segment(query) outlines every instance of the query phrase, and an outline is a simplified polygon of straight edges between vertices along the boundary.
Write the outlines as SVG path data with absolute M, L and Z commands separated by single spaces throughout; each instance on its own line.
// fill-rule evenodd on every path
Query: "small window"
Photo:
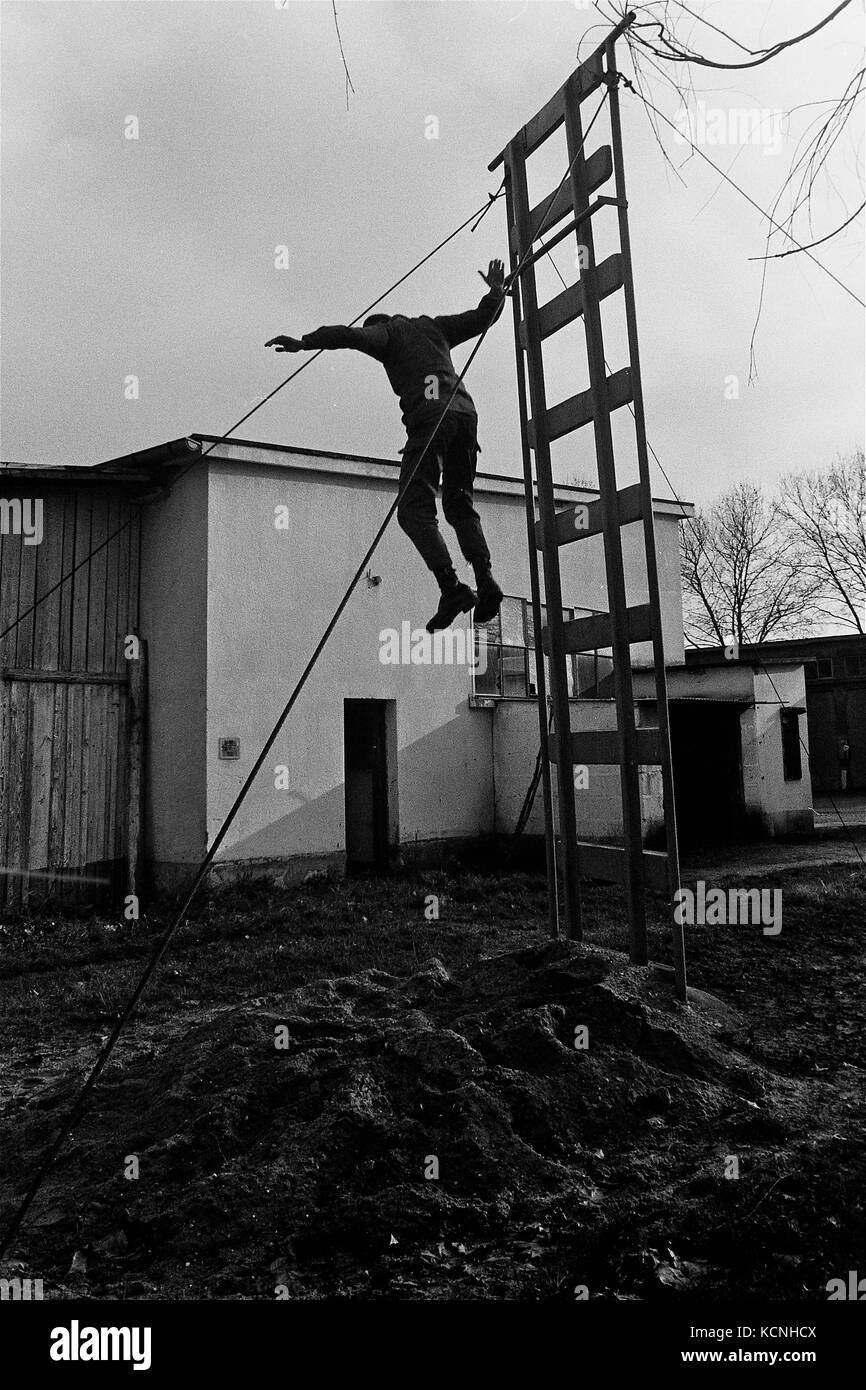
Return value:
M 484 629 L 475 629 L 475 656 L 474 691 L 476 695 L 498 695 L 500 674 L 500 647 L 488 639 Z
M 534 698 L 537 693 L 537 653 L 531 600 L 505 597 L 497 615 L 488 623 L 475 625 L 475 659 L 474 694 L 516 698 Z M 566 655 L 566 685 L 569 698 L 607 699 L 612 697 L 612 659 L 589 652 Z M 591 614 L 594 610 L 563 607 L 562 617 L 565 624 L 577 617 Z M 544 665 L 547 692 L 551 690 L 549 660 L 545 656 Z M 541 605 L 542 624 L 546 624 L 546 609 Z
M 578 653 L 575 658 L 577 667 L 577 696 L 585 698 L 592 698 L 595 692 L 597 679 L 596 674 L 596 656 L 594 652 Z
M 575 686 L 575 656 L 569 653 L 565 658 L 566 680 L 568 698 L 572 699 L 576 697 L 577 693 Z
M 526 651 L 523 647 L 503 646 L 500 650 L 501 694 L 505 696 L 518 697 L 526 697 L 528 692 L 527 687 L 527 670 Z
M 601 699 L 612 699 L 614 695 L 613 668 L 613 659 L 609 656 L 599 654 L 597 660 L 598 671 L 597 684 L 597 697 Z
M 501 640 L 501 624 L 500 611 L 497 611 L 494 617 L 486 623 L 480 624 L 475 624 L 476 631 L 485 634 L 489 643 L 499 643 Z
M 819 679 L 828 679 L 833 677 L 833 664 L 831 658 L 819 658 L 817 661 L 817 675 Z
M 523 647 L 525 642 L 524 629 L 523 609 L 524 605 L 522 600 L 515 598 L 505 597 L 502 602 L 499 614 L 500 620 L 501 643 L 505 646 L 516 647 Z
M 533 611 L 531 601 L 525 599 L 524 604 L 525 640 L 527 647 L 534 649 L 537 645 L 535 639 Z M 543 604 L 541 607 L 541 619 L 542 627 L 546 625 L 546 609 Z
M 529 677 L 528 694 L 534 697 L 537 693 L 537 676 L 539 653 L 531 649 L 528 654 Z M 548 657 L 544 655 L 543 664 L 546 691 L 549 699 L 552 691 L 550 676 L 550 665 Z
M 782 729 L 782 744 L 784 777 L 786 781 L 800 780 L 802 776 L 801 748 L 799 726 L 799 716 L 796 711 L 788 709 L 780 710 Z
M 530 648 L 536 648 L 532 605 L 530 600 L 523 600 L 524 616 L 524 636 L 521 640 Z M 562 618 L 564 623 L 571 621 L 575 616 L 590 612 L 593 610 L 577 610 L 567 607 L 562 607 Z M 547 614 L 545 605 L 541 605 L 541 617 L 542 627 L 547 626 Z M 503 618 L 503 642 L 508 642 L 509 638 L 505 634 L 505 622 Z M 503 604 L 503 613 L 506 606 L 511 600 L 506 599 Z M 515 623 L 515 632 L 517 628 Z

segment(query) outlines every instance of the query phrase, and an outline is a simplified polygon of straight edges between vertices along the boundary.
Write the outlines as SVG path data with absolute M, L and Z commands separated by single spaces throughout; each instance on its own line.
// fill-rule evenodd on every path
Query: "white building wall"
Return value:
M 493 773 L 489 720 L 468 706 L 472 678 L 468 664 L 434 666 L 382 664 L 380 634 L 386 629 L 421 628 L 439 601 L 436 586 L 395 524 L 387 532 L 369 568 L 382 581 L 372 587 L 362 578 L 232 826 L 218 859 L 251 859 L 342 855 L 344 848 L 343 700 L 348 697 L 396 700 L 400 831 L 402 843 L 487 835 L 493 828 Z M 394 496 L 393 483 L 373 476 L 355 484 L 343 477 L 217 463 L 211 467 L 209 540 L 207 770 L 208 836 L 216 832 Z M 240 738 L 240 760 L 223 762 L 217 755 L 219 737 Z M 288 506 L 289 530 L 274 528 L 275 507 Z M 289 768 L 288 791 L 275 787 L 277 767 Z M 469 634 L 465 618 L 455 626 Z
M 537 711 L 533 701 L 499 700 L 494 711 L 494 775 L 496 795 L 496 832 L 507 836 L 514 831 L 534 771 L 540 736 Z M 575 805 L 579 838 L 583 840 L 611 841 L 623 835 L 620 771 L 618 766 L 588 766 L 575 788 Z M 663 825 L 663 801 L 660 769 L 652 767 L 640 767 L 640 785 L 644 836 Z M 616 712 L 614 701 L 578 700 L 570 703 L 573 730 L 616 730 Z M 544 834 L 543 793 L 540 783 L 524 834 L 540 836 Z M 553 805 L 558 816 L 555 771 L 552 778 Z
M 754 672 L 754 706 L 741 715 L 744 795 L 747 810 L 759 817 L 765 830 L 773 836 L 812 830 L 814 826 L 811 780 L 808 759 L 808 732 L 805 712 L 798 719 L 801 740 L 801 778 L 785 781 L 782 745 L 781 701 L 788 706 L 806 708 L 804 667 L 781 663 L 765 662 L 763 668 Z
M 161 880 L 171 877 L 172 865 L 182 873 L 206 853 L 206 810 L 203 768 L 205 756 L 207 605 L 207 470 L 197 467 L 180 479 L 167 498 L 151 501 L 142 511 L 140 602 L 140 628 L 147 645 L 148 675 L 148 736 L 146 744 L 146 839 L 149 855 Z
M 151 759 L 152 857 L 159 861 L 197 860 L 216 833 L 396 493 L 396 468 L 383 462 L 305 455 L 250 445 L 223 444 L 180 483 L 168 501 L 149 508 L 143 563 L 143 630 L 152 640 L 152 728 L 160 730 Z M 400 838 L 403 845 L 481 836 L 512 828 L 532 772 L 539 739 L 534 701 L 500 704 L 495 714 L 469 706 L 472 683 L 468 665 L 390 665 L 380 662 L 382 630 L 421 629 L 438 602 L 435 582 L 393 520 L 369 565 L 372 584 L 362 578 L 227 835 L 215 861 L 340 860 L 345 846 L 343 739 L 343 700 L 368 697 L 396 701 Z M 497 574 L 506 593 L 528 597 L 530 590 L 522 483 L 479 478 L 477 495 Z M 567 605 L 604 609 L 607 601 L 601 543 L 594 539 L 562 548 L 563 597 Z M 666 635 L 672 661 L 682 655 L 682 617 L 675 508 L 657 518 Z M 594 769 L 592 793 L 584 795 L 588 838 L 603 838 L 617 829 L 619 800 L 618 770 Z M 645 601 L 641 528 L 631 525 L 623 533 L 629 603 Z M 574 703 L 588 727 L 614 727 L 613 702 Z M 220 738 L 239 739 L 240 758 L 228 761 L 217 756 Z M 450 528 L 443 526 L 460 572 L 468 575 Z M 569 488 L 561 502 L 594 495 Z M 287 507 L 288 527 L 274 525 L 280 507 Z M 540 797 L 530 832 L 539 827 Z M 468 632 L 466 618 L 455 629 Z

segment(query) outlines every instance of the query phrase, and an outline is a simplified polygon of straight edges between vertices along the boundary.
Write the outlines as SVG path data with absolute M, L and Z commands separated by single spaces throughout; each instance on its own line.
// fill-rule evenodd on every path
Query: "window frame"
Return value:
M 535 679 L 537 664 L 533 658 L 541 654 L 546 664 L 549 659 L 536 647 L 531 598 L 508 594 L 503 597 L 503 609 L 506 604 L 520 603 L 522 607 L 522 621 L 523 647 L 503 641 L 502 608 L 491 622 L 480 625 L 473 624 L 473 641 L 476 658 L 481 633 L 485 634 L 488 653 L 486 667 L 480 678 L 477 669 L 473 667 L 473 695 L 488 699 L 514 699 L 537 700 L 537 689 Z M 567 680 L 569 700 L 612 699 L 612 696 L 599 696 L 597 692 L 599 680 L 599 651 L 567 654 Z M 503 660 L 505 653 L 512 654 L 522 650 L 524 655 L 523 693 L 505 689 L 507 669 Z M 578 679 L 580 658 L 588 658 L 593 661 L 594 682 L 582 693 Z M 563 605 L 563 621 L 572 621 L 576 615 L 594 615 L 598 610 Z M 546 617 L 546 605 L 541 604 L 542 624 Z M 492 670 L 496 671 L 494 682 L 486 680 Z M 482 684 L 495 684 L 495 689 L 481 688 Z M 517 665 L 515 661 L 511 674 L 513 680 Z M 603 655 L 602 660 L 612 662 L 611 658 Z M 604 675 L 610 676 L 612 664 Z

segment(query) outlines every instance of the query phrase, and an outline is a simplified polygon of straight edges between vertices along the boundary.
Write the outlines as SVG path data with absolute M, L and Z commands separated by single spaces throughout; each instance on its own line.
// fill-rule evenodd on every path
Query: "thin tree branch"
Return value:
M 349 109 L 349 90 L 354 94 L 355 90 L 350 76 L 346 60 L 338 21 L 336 5 L 336 0 L 332 0 L 332 9 L 341 57 L 345 73 L 347 112 Z
M 866 207 L 866 200 L 864 200 L 851 216 L 839 226 L 825 236 L 821 238 L 783 252 L 760 257 L 749 257 L 749 261 L 761 261 L 784 258 L 823 244 L 837 235 L 853 222 Z

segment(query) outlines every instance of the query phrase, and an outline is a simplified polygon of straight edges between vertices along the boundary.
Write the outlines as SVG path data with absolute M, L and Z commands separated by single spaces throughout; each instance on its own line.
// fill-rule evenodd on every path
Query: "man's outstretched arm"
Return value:
M 437 316 L 434 320 L 444 334 L 451 348 L 480 335 L 489 326 L 499 318 L 505 303 L 504 284 L 504 266 L 501 260 L 491 260 L 487 273 L 478 272 L 490 287 L 475 309 L 459 314 Z
M 296 352 L 307 350 L 353 349 L 364 352 L 380 361 L 384 358 L 388 343 L 387 331 L 382 323 L 365 327 L 327 326 L 315 330 L 299 339 L 286 336 L 277 337 L 268 341 L 265 346 L 274 347 L 277 352 Z

